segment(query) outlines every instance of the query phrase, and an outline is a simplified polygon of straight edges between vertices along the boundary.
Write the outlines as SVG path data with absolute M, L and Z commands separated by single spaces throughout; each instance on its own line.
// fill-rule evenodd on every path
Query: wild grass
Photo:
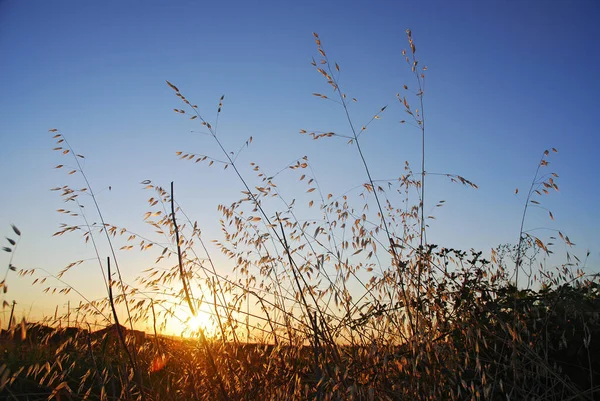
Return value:
M 340 66 L 329 58 L 319 37 L 315 34 L 318 56 L 311 64 L 325 80 L 330 92 L 313 95 L 338 105 L 348 124 L 345 133 L 299 131 L 315 140 L 341 139 L 356 148 L 365 183 L 344 194 L 330 193 L 320 185 L 306 155 L 271 176 L 255 162 L 248 169 L 238 163 L 238 153 L 251 145 L 251 136 L 237 153 L 228 150 L 216 129 L 225 97 L 220 98 L 214 124 L 175 85 L 166 81 L 183 105 L 174 112 L 198 121 L 222 154 L 216 155 L 177 151 L 179 159 L 232 170 L 243 193 L 240 200 L 218 206 L 223 237 L 211 243 L 234 263 L 232 275 L 218 269 L 200 224 L 189 218 L 174 196 L 174 183 L 166 188 L 148 180 L 141 183 L 151 193 L 145 220 L 157 237 L 149 238 L 105 221 L 93 189 L 67 137 L 54 128 L 55 150 L 71 160 L 55 167 L 82 178 L 84 188 L 54 187 L 68 206 L 58 211 L 77 223 L 63 224 L 55 236 L 78 233 L 95 248 L 97 267 L 106 288 L 106 297 L 90 301 L 83 293 L 77 311 L 78 329 L 58 329 L 59 317 L 37 324 L 9 322 L 1 340 L 0 395 L 7 399 L 245 400 L 413 400 L 537 400 L 598 399 L 600 366 L 593 356 L 598 354 L 599 308 L 597 276 L 586 276 L 572 260 L 552 271 L 537 269 L 538 253 L 552 253 L 552 241 L 527 230 L 526 219 L 532 207 L 541 207 L 540 197 L 558 189 L 556 173 L 544 173 L 553 152 L 544 151 L 525 197 L 517 244 L 497 247 L 487 261 L 482 252 L 452 249 L 428 243 L 427 188 L 440 176 L 471 188 L 478 186 L 460 175 L 427 173 L 426 165 L 424 101 L 426 68 L 419 63 L 411 31 L 407 31 L 409 49 L 403 54 L 415 80 L 396 96 L 409 124 L 421 132 L 420 169 L 415 173 L 407 162 L 403 174 L 394 181 L 382 181 L 373 176 L 362 147 L 365 130 L 389 109 L 382 106 L 364 126 L 354 121 L 349 105 L 356 101 L 345 93 L 339 81 Z M 190 339 L 174 339 L 160 335 L 169 319 L 176 319 L 182 309 L 196 317 L 202 308 L 213 316 L 214 332 L 199 328 Z M 33 283 L 54 294 L 76 291 L 64 278 L 85 261 L 74 261 L 56 275 L 29 269 L 17 271 L 22 276 L 37 276 Z M 118 256 L 134 249 L 155 255 L 155 266 L 144 271 L 135 283 L 124 282 Z M 299 206 L 276 184 L 287 174 L 295 174 L 310 200 Z M 136 323 L 150 321 L 154 331 L 144 336 L 134 331 Z M 102 321 L 109 329 L 97 331 L 84 322 Z M 5 251 L 15 254 L 17 242 L 10 239 Z M 316 212 L 312 220 L 299 217 L 308 209 Z M 569 247 L 574 244 L 560 231 L 557 236 Z M 100 241 L 108 245 L 108 255 L 101 255 Z M 61 285 L 47 286 L 46 279 L 55 280 Z M 89 224 L 91 213 L 100 225 Z M 7 276 L 1 283 L 6 294 Z

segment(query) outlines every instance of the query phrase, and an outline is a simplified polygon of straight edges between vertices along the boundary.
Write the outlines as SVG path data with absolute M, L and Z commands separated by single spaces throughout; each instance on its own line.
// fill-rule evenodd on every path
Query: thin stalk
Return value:
M 522 249 L 525 238 L 524 233 L 524 225 L 529 205 L 530 200 L 534 192 L 534 188 L 537 183 L 539 171 L 542 165 L 542 161 L 547 153 L 545 152 L 538 163 L 534 177 L 530 185 L 525 202 L 521 219 L 519 234 L 519 241 L 517 247 L 517 257 L 515 263 L 515 290 L 516 292 L 513 296 L 514 300 L 513 307 L 513 333 L 511 341 L 513 350 L 512 351 L 513 380 L 517 382 L 517 343 L 517 326 L 518 322 L 517 307 L 518 284 L 519 274 L 522 262 Z
M 59 133 L 60 138 L 63 139 L 65 144 L 73 156 L 77 165 L 78 169 L 84 180 L 95 207 L 97 213 L 102 225 L 102 230 L 104 231 L 116 269 L 119 279 L 121 285 L 122 293 L 130 327 L 133 331 L 133 322 L 131 316 L 129 305 L 126 294 L 124 290 L 124 286 L 120 268 L 117 260 L 115 251 L 107 229 L 106 230 L 107 225 L 105 222 L 102 212 L 90 183 L 78 159 L 83 156 L 76 154 L 65 136 L 61 133 Z M 108 285 L 107 279 L 104 277 L 106 285 Z M 57 130 L 55 129 L 50 132 L 57 132 Z M 97 250 L 96 246 L 93 247 Z
M 330 65 L 328 58 L 323 50 L 317 35 L 314 33 L 319 50 L 323 51 L 323 55 L 329 70 L 329 78 L 334 90 L 338 95 L 351 131 L 353 140 L 364 168 L 370 185 L 372 189 L 381 218 L 381 222 L 389 242 L 389 247 L 392 254 L 392 258 L 396 266 L 400 267 L 404 265 L 397 254 L 395 244 L 387 223 L 381 202 L 377 193 L 371 173 L 367 162 L 362 150 L 359 140 L 358 135 L 351 117 L 346 100 L 340 88 L 339 83 L 335 77 Z M 400 284 L 401 292 L 407 306 L 409 305 L 407 292 L 403 282 L 401 280 Z M 412 313 L 408 306 L 406 310 L 411 327 L 414 329 Z M 388 289 L 388 295 L 391 303 L 392 297 Z
M 217 136 L 215 130 L 201 115 L 195 107 L 191 107 L 196 116 L 207 128 L 220 149 L 227 159 L 226 165 L 231 165 L 235 173 L 247 192 L 250 199 L 257 209 L 266 223 L 266 225 L 274 234 L 279 244 L 286 248 L 285 242 L 275 228 L 277 225 L 272 224 L 270 219 L 243 177 L 230 153 L 226 151 L 226 150 L 222 143 Z M 316 309 L 321 316 L 324 319 L 323 312 L 319 306 L 314 296 L 311 292 L 310 294 Z M 174 86 L 167 81 L 167 83 L 181 98 L 185 102 L 188 100 L 180 93 L 179 89 Z M 292 262 L 291 269 L 298 269 L 297 265 Z M 304 277 L 300 276 L 305 286 L 308 286 L 304 278 Z M 294 262 L 292 257 L 291 261 Z
M 110 267 L 110 257 L 107 257 L 107 270 L 109 282 L 108 290 L 109 300 L 111 308 L 115 322 L 115 325 L 121 345 L 125 352 L 132 367 L 138 385 L 142 400 L 145 400 L 145 394 L 142 379 L 136 362 L 126 343 L 124 335 L 121 328 L 116 310 L 115 303 L 113 298 L 112 287 L 112 283 Z M 128 375 L 126 375 L 127 381 L 128 379 Z
M 179 239 L 179 229 L 176 220 L 174 194 L 174 183 L 171 181 L 171 214 L 177 247 L 178 260 L 180 276 L 184 290 L 186 300 L 193 316 L 196 317 L 197 315 L 195 308 L 194 308 L 183 266 L 183 259 Z M 219 386 L 221 396 L 223 400 L 228 400 L 230 399 L 228 395 L 223 382 L 218 373 L 217 367 L 215 362 L 207 340 L 202 329 L 199 329 L 200 337 L 215 377 Z

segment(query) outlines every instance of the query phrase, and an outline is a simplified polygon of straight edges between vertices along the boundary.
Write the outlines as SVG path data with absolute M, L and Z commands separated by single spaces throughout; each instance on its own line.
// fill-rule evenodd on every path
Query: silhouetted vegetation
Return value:
M 180 159 L 231 170 L 241 185 L 242 198 L 218 207 L 223 238 L 214 242 L 218 250 L 233 262 L 233 275 L 217 269 L 199 223 L 191 220 L 174 198 L 174 184 L 167 190 L 147 179 L 141 184 L 152 193 L 145 219 L 159 238 L 149 238 L 104 221 L 101 209 L 76 153 L 62 133 L 52 128 L 57 150 L 73 164 L 67 173 L 81 178 L 86 186 L 79 190 L 67 185 L 55 188 L 68 206 L 58 211 L 76 223 L 63 224 L 55 236 L 78 232 L 97 252 L 96 261 L 106 287 L 106 298 L 90 301 L 81 292 L 82 304 L 76 308 L 81 328 L 61 329 L 55 320 L 45 325 L 13 320 L 1 336 L 0 397 L 15 400 L 183 400 L 592 400 L 600 398 L 599 353 L 600 308 L 598 276 L 584 274 L 577 258 L 567 253 L 567 263 L 552 269 L 537 269 L 535 262 L 540 254 L 550 255 L 555 239 L 569 248 L 574 243 L 561 232 L 547 240 L 526 229 L 526 218 L 532 207 L 540 207 L 542 197 L 558 189 L 556 173 L 543 173 L 556 149 L 543 152 L 524 200 L 517 244 L 497 247 L 487 259 L 482 252 L 450 249 L 427 242 L 428 210 L 444 204 L 426 201 L 427 189 L 434 179 L 448 179 L 474 190 L 478 185 L 456 174 L 426 174 L 424 84 L 426 68 L 419 64 L 411 31 L 407 31 L 409 47 L 403 54 L 416 81 L 397 95 L 402 112 L 422 136 L 420 171 L 414 172 L 408 163 L 399 179 L 385 182 L 373 177 L 361 147 L 362 135 L 389 107 L 381 107 L 365 125 L 355 124 L 348 106 L 356 100 L 345 93 L 338 82 L 340 66 L 329 59 L 318 35 L 314 34 L 319 56 L 312 64 L 325 80 L 331 93 L 315 93 L 315 97 L 338 104 L 349 125 L 345 133 L 300 131 L 315 140 L 340 139 L 357 149 L 365 180 L 357 189 L 341 194 L 328 193 L 319 183 L 306 155 L 276 173 L 270 175 L 254 162 L 248 171 L 238 163 L 237 154 L 252 144 L 251 136 L 238 153 L 229 151 L 216 130 L 225 97 L 220 97 L 215 123 L 210 123 L 176 85 L 166 81 L 185 108 L 174 111 L 200 123 L 208 140 L 214 141 L 222 155 L 177 151 Z M 201 327 L 187 340 L 158 335 L 178 309 L 197 317 L 201 305 L 209 305 L 215 329 L 210 335 Z M 155 266 L 144 271 L 135 285 L 123 281 L 118 255 L 136 248 L 143 252 L 156 252 Z M 57 274 L 34 279 L 47 293 L 78 291 L 63 280 L 68 271 L 84 263 L 83 259 L 70 264 Z M 289 199 L 275 183 L 296 177 L 303 200 Z M 135 332 L 134 324 L 150 320 L 154 333 Z M 80 322 L 104 321 L 107 329 L 91 330 Z M 20 269 L 20 276 L 38 276 L 40 269 Z M 99 241 L 107 243 L 110 257 L 100 256 Z M 9 240 L 8 252 L 13 256 L 17 241 Z M 299 218 L 310 211 L 317 213 L 315 218 Z M 46 279 L 59 281 L 60 287 L 46 284 Z M 89 214 L 100 224 L 89 224 Z

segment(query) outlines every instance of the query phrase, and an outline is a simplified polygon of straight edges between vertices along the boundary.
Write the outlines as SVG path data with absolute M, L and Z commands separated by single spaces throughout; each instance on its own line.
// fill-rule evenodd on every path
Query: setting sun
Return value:
M 182 323 L 184 336 L 185 335 L 195 336 L 201 329 L 206 335 L 212 325 L 210 321 L 210 317 L 206 314 L 201 313 L 191 317 Z

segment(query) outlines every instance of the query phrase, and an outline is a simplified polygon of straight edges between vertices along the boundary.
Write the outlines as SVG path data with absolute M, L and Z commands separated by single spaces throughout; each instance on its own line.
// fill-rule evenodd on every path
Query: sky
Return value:
M 600 271 L 600 216 L 596 208 L 600 192 L 597 166 L 599 91 L 600 4 L 594 0 L 550 1 L 328 1 L 229 1 L 207 2 L 181 1 L 26 1 L 4 0 L 0 2 L 0 170 L 4 175 L 0 212 L 0 235 L 15 238 L 10 225 L 15 224 L 23 234 L 12 263 L 20 269 L 41 268 L 54 275 L 73 260 L 93 258 L 93 249 L 77 235 L 52 237 L 62 222 L 73 222 L 55 211 L 65 206 L 57 193 L 48 189 L 67 184 L 83 188 L 80 178 L 55 169 L 54 165 L 73 163 L 51 149 L 56 146 L 49 129 L 57 128 L 83 158 L 83 166 L 107 221 L 134 231 L 147 231 L 143 218 L 150 195 L 139 183 L 147 179 L 166 188 L 174 180 L 179 204 L 200 224 L 207 239 L 221 239 L 217 204 L 237 201 L 243 188 L 232 173 L 176 159 L 177 150 L 218 156 L 217 150 L 198 123 L 172 111 L 183 106 L 165 80 L 171 81 L 213 123 L 220 96 L 225 96 L 217 132 L 227 149 L 238 150 L 251 135 L 254 141 L 237 159 L 249 178 L 253 176 L 248 163 L 257 162 L 267 171 L 276 172 L 306 154 L 320 185 L 339 195 L 367 181 L 354 148 L 335 138 L 316 141 L 299 134 L 300 129 L 349 133 L 342 108 L 312 95 L 332 91 L 309 62 L 318 56 L 312 32 L 317 32 L 330 59 L 340 64 L 339 82 L 344 93 L 359 100 L 349 110 L 357 126 L 365 124 L 382 106 L 389 106 L 362 138 L 365 156 L 375 179 L 393 179 L 402 175 L 405 160 L 418 170 L 420 155 L 420 131 L 399 122 L 407 117 L 395 96 L 405 83 L 412 88 L 415 81 L 400 52 L 407 47 L 405 30 L 411 28 L 421 65 L 427 65 L 424 104 L 426 123 L 426 171 L 459 174 L 480 186 L 477 190 L 452 183 L 440 176 L 428 176 L 426 199 L 446 201 L 429 224 L 428 240 L 441 246 L 488 251 L 499 244 L 517 243 L 523 205 L 522 195 L 530 184 L 543 150 L 555 147 L 547 172 L 557 172 L 560 191 L 543 198 L 543 206 L 552 211 L 553 222 L 544 209 L 531 209 L 524 226 L 544 238 L 561 230 L 577 245 L 568 251 L 583 259 L 588 272 Z M 9 272 L 4 300 L 17 302 L 17 313 L 32 317 L 47 316 L 80 301 L 76 295 L 50 297 L 31 284 L 33 277 L 21 277 Z M 92 262 L 68 273 L 64 280 L 91 298 L 103 296 L 102 278 Z M 121 256 L 126 280 L 132 280 L 152 262 L 129 254 Z M 305 199 L 304 188 L 282 176 L 282 189 L 289 199 Z M 566 248 L 558 243 L 555 249 L 555 263 L 564 262 Z M 0 265 L 8 266 L 10 254 L 3 252 Z M 228 271 L 226 260 L 217 258 L 224 273 Z

